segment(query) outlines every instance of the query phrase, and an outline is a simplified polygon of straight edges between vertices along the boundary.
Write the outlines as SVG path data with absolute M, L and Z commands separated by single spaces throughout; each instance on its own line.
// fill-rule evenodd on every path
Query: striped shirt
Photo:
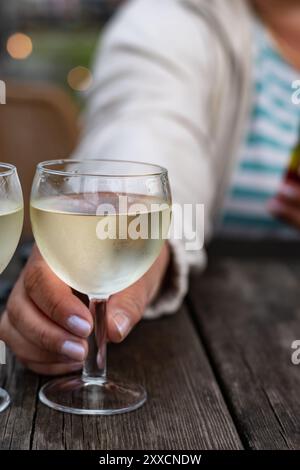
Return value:
M 277 49 L 268 33 L 260 23 L 255 22 L 254 27 L 253 62 L 253 91 L 251 115 L 247 126 L 245 139 L 240 150 L 239 156 L 223 206 L 217 229 L 217 234 L 223 236 L 238 236 L 259 238 L 264 237 L 298 237 L 299 232 L 273 217 L 268 211 L 267 206 L 268 201 L 277 193 L 289 163 L 291 155 L 299 140 L 300 130 L 300 106 L 292 103 L 292 82 L 300 78 L 300 73 L 284 60 Z

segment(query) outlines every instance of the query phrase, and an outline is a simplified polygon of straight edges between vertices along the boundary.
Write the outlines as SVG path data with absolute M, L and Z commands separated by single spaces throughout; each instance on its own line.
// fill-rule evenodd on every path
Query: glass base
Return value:
M 8 394 L 4 389 L 0 388 L 0 412 L 4 411 L 9 405 L 10 403 L 10 398 Z
M 117 383 L 109 380 L 104 381 L 98 380 L 92 381 L 84 380 L 79 376 L 71 376 L 62 378 L 55 379 L 45 384 L 41 389 L 39 393 L 39 397 L 42 403 L 56 410 L 69 413 L 81 415 L 110 415 L 128 412 L 135 410 L 143 405 L 147 399 L 147 395 L 145 390 L 142 386 L 130 384 Z

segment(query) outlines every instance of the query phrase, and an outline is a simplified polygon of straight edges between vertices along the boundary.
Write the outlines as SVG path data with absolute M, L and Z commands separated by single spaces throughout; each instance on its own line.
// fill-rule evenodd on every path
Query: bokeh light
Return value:
M 32 52 L 33 48 L 32 42 L 31 38 L 27 35 L 22 33 L 15 33 L 8 38 L 7 43 L 7 51 L 10 56 L 14 59 L 19 60 L 23 60 L 30 56 Z
M 92 75 L 89 69 L 85 67 L 81 66 L 77 66 L 69 71 L 67 79 L 69 85 L 73 90 L 80 91 L 85 91 L 89 89 L 91 87 L 93 79 Z

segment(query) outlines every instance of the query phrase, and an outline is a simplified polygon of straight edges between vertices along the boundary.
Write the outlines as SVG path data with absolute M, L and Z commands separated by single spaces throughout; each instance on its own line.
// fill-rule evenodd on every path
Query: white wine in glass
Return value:
M 20 234 L 22 230 L 23 222 L 23 207 L 17 206 L 15 202 L 9 201 L 0 201 L 0 274 L 2 273 L 9 263 L 13 255 L 18 244 L 20 238 Z M 1 163 L 0 165 L 0 172 L 1 170 Z M 1 179 L 1 172 L 0 177 Z
M 95 330 L 89 339 L 89 353 L 81 377 L 76 376 L 54 380 L 45 385 L 39 393 L 42 402 L 58 410 L 81 414 L 113 414 L 133 410 L 142 405 L 146 399 L 146 393 L 142 386 L 114 382 L 106 376 L 106 303 L 110 296 L 128 287 L 142 277 L 158 257 L 168 235 L 171 217 L 171 196 L 166 169 L 157 166 L 134 162 L 95 160 L 77 161 L 67 160 L 40 163 L 33 185 L 30 211 L 35 240 L 43 257 L 55 274 L 72 288 L 88 296 L 90 300 L 90 309 L 94 317 Z
M 0 275 L 3 272 L 9 263 L 15 251 L 19 241 L 23 225 L 23 199 L 21 187 L 15 166 L 13 166 L 8 164 L 0 163 Z M 0 412 L 6 409 L 10 402 L 9 394 L 0 387 Z
M 114 293 L 122 290 L 137 281 L 151 266 L 159 254 L 163 243 L 167 236 L 170 223 L 170 206 L 152 198 L 132 195 L 128 195 L 129 200 L 139 199 L 145 207 L 145 212 L 140 214 L 140 225 L 146 228 L 145 238 L 130 239 L 128 231 L 136 216 L 130 213 L 118 214 L 118 196 L 113 194 L 99 193 L 97 197 L 98 201 L 107 207 L 107 200 L 115 210 L 115 214 L 99 215 L 95 214 L 97 207 L 92 205 L 86 206 L 86 194 L 77 194 L 68 198 L 54 197 L 31 202 L 31 218 L 36 241 L 43 256 L 56 274 L 60 278 L 67 284 L 81 293 L 86 293 L 90 296 L 105 298 Z M 102 227 L 116 228 L 116 236 L 104 239 L 96 235 Z M 125 228 L 126 238 L 120 239 L 117 235 L 121 225 Z M 157 232 L 157 238 L 151 238 L 151 232 Z M 160 208 L 156 210 L 151 208 L 155 203 Z

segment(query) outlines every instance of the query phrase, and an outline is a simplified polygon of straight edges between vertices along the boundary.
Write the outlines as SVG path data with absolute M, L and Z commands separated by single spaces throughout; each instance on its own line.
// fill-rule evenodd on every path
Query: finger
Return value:
M 54 323 L 40 311 L 37 308 L 25 294 L 21 278 L 17 283 L 17 287 L 18 295 L 13 293 L 10 297 L 7 304 L 7 310 L 10 322 L 19 331 L 22 336 L 40 348 L 53 353 L 64 355 L 77 362 L 81 362 L 85 359 L 87 352 L 87 341 L 72 335 L 65 330 Z M 22 302 L 19 301 L 21 297 Z
M 286 183 L 285 183 L 279 188 L 279 192 L 278 195 L 280 199 L 286 202 L 299 208 L 300 208 L 300 185 L 290 182 Z
M 93 318 L 88 309 L 72 292 L 71 288 L 62 282 L 50 269 L 42 258 L 35 256 L 34 262 L 30 262 L 24 273 L 24 285 L 27 294 L 39 309 L 43 312 L 54 322 L 76 335 L 82 337 L 88 337 L 92 330 L 93 326 Z
M 300 209 L 295 206 L 278 199 L 273 199 L 269 204 L 268 206 L 271 213 L 279 217 L 298 228 L 300 228 Z
M 82 369 L 84 363 L 61 364 L 51 363 L 53 364 L 42 364 L 34 362 L 24 362 L 23 365 L 27 368 L 38 374 L 45 375 L 62 375 L 77 371 Z
M 13 350 L 17 358 L 22 362 L 28 361 L 32 362 L 43 363 L 69 363 L 74 361 L 63 355 L 59 354 L 52 353 L 45 350 L 39 348 L 35 345 L 24 338 L 14 327 L 10 322 L 9 318 L 6 312 L 4 312 L 1 323 L 1 335 L 5 343 L 9 348 Z

